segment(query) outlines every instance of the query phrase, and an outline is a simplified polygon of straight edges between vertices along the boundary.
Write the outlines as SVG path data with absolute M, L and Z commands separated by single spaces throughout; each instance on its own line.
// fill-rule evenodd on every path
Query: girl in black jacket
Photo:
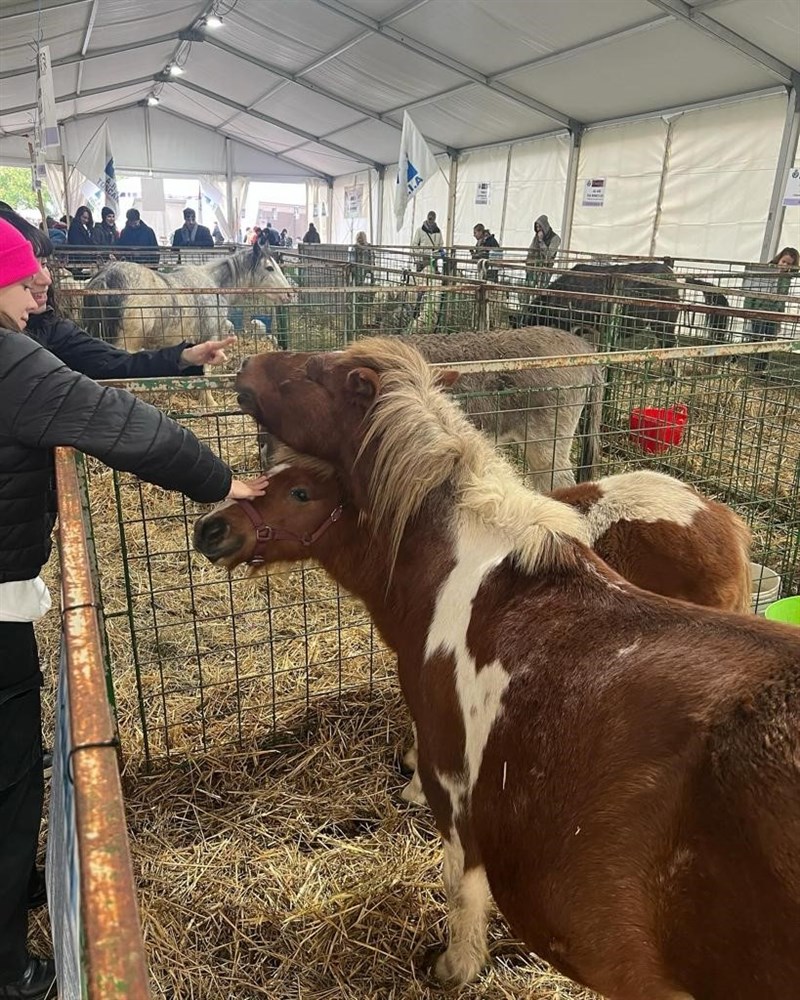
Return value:
M 81 206 L 77 211 L 70 224 L 68 232 L 67 243 L 71 245 L 80 246 L 90 246 L 94 245 L 93 233 L 94 224 L 91 212 L 86 206 Z
M 0 218 L 0 999 L 24 997 L 33 1000 L 49 996 L 54 978 L 53 962 L 27 955 L 26 940 L 29 879 L 34 867 L 43 796 L 40 702 L 41 675 L 33 625 L 50 607 L 49 594 L 39 574 L 49 555 L 55 514 L 52 447 L 69 444 L 111 465 L 203 503 L 262 495 L 266 484 L 263 476 L 249 484 L 233 481 L 231 470 L 189 431 L 126 391 L 103 387 L 67 366 L 23 331 L 30 312 L 40 308 L 32 290 L 49 282 L 26 239 L 13 227 Z

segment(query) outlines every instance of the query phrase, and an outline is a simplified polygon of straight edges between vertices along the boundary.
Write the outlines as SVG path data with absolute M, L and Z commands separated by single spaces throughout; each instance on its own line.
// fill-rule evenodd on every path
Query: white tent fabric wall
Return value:
M 589 131 L 584 135 L 580 151 L 571 242 L 572 249 L 600 253 L 649 254 L 663 159 L 666 124 L 659 119 Z M 602 205 L 583 205 L 584 183 L 590 179 L 605 179 L 604 200 Z
M 358 173 L 338 178 L 334 181 L 333 200 L 333 240 L 338 243 L 354 243 L 356 234 L 360 231 L 366 232 L 368 241 L 375 242 L 374 227 L 377 209 L 377 172 L 366 170 Z M 361 187 L 361 210 L 359 215 L 350 217 L 347 213 L 346 194 L 350 189 Z
M 476 223 L 481 223 L 499 238 L 508 162 L 508 145 L 466 153 L 459 157 L 457 183 L 454 243 L 474 246 L 472 230 Z M 488 203 L 478 203 L 476 199 L 488 198 Z M 479 185 L 489 186 L 479 191 Z
M 656 242 L 656 254 L 758 260 L 761 249 L 786 110 L 786 99 L 778 96 L 684 114 L 676 121 L 672 138 L 669 166 L 665 182 L 662 212 Z
M 553 229 L 561 235 L 563 223 L 562 215 L 569 157 L 569 139 L 565 136 L 554 136 L 546 139 L 517 144 L 512 147 L 512 152 L 504 228 L 498 239 L 506 246 L 528 246 L 533 239 L 533 223 L 539 215 L 546 214 Z
M 432 176 L 419 193 L 410 201 L 405 213 L 404 224 L 399 232 L 396 227 L 394 208 L 394 199 L 397 171 L 397 163 L 387 167 L 385 174 L 383 210 L 383 237 L 382 241 L 385 245 L 408 246 L 414 233 L 424 220 L 428 212 L 432 210 L 437 213 L 437 222 L 444 235 L 446 226 L 449 189 L 447 181 L 450 160 L 445 156 L 436 158 L 440 171 Z

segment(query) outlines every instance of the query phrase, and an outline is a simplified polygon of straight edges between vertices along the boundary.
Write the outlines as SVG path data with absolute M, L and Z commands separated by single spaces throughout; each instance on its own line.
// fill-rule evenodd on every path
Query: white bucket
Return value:
M 751 593 L 751 609 L 754 613 L 763 615 L 769 605 L 778 599 L 781 583 L 781 578 L 773 569 L 758 563 L 750 562 L 752 586 Z

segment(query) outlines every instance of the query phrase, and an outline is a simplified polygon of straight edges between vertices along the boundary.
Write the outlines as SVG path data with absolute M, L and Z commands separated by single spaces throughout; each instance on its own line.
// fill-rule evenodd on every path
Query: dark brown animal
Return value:
M 420 354 L 395 341 L 361 341 L 346 352 L 309 358 L 303 375 L 276 383 L 275 354 L 251 359 L 237 379 L 244 408 L 290 446 L 333 463 L 371 535 L 369 559 L 350 566 L 346 576 L 397 653 L 401 685 L 418 731 L 421 782 L 444 841 L 450 944 L 435 966 L 440 979 L 465 983 L 485 964 L 489 889 L 520 939 L 562 971 L 614 1000 L 790 1000 L 800 981 L 800 633 L 788 626 L 695 607 L 641 591 L 613 572 L 590 549 L 584 519 L 566 504 L 530 492 L 438 386 Z

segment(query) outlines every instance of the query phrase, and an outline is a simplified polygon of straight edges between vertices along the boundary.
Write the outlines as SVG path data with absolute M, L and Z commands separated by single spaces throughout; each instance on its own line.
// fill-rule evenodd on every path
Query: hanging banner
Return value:
M 363 195 L 364 189 L 363 185 L 355 185 L 344 189 L 344 218 L 361 218 L 363 215 Z
M 491 182 L 478 182 L 476 186 L 475 205 L 489 206 L 491 202 Z
M 407 204 L 421 189 L 428 180 L 438 172 L 438 167 L 434 156 L 424 138 L 406 111 L 403 116 L 403 126 L 401 136 L 397 179 L 395 188 L 394 205 L 397 231 L 402 229 Z
M 582 204 L 585 207 L 603 207 L 604 201 L 606 182 L 605 178 L 584 179 L 584 186 Z
M 796 167 L 790 169 L 783 199 L 783 206 L 786 207 L 800 206 L 800 168 Z
M 83 175 L 87 179 L 82 188 L 83 195 L 88 198 L 99 196 L 101 203 L 110 208 L 118 215 L 119 209 L 119 196 L 116 182 L 114 161 L 107 119 L 98 128 L 76 161 L 73 171 Z
M 41 141 L 41 148 L 45 149 L 59 146 L 60 142 L 49 46 L 41 46 L 38 51 L 37 62 L 37 99 L 38 119 Z

